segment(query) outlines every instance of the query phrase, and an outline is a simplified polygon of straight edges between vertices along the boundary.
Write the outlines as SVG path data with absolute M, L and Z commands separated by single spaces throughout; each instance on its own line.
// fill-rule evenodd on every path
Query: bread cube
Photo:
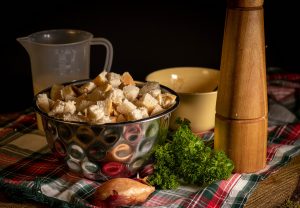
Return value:
M 104 115 L 107 116 L 111 115 L 113 112 L 112 102 L 111 99 L 107 99 L 103 101 L 98 101 L 96 102 L 98 106 L 104 110 Z
M 130 72 L 124 72 L 121 77 L 121 82 L 122 82 L 124 86 L 131 85 L 135 85 L 134 79 L 132 77 L 129 73 Z
M 158 114 L 164 111 L 164 110 L 159 104 L 155 106 L 151 112 L 150 116 L 151 114 L 151 116 L 154 115 Z
M 101 86 L 108 82 L 107 78 L 106 77 L 107 73 L 106 71 L 102 71 L 93 81 L 97 86 Z
M 107 74 L 107 77 L 108 83 L 112 85 L 112 87 L 117 88 L 121 83 L 121 77 L 120 75 L 116 73 L 111 72 Z
M 143 118 L 143 115 L 140 109 L 135 109 L 131 111 L 127 114 L 128 121 L 129 120 L 138 120 Z
M 129 113 L 137 108 L 134 104 L 126 99 L 125 98 L 124 102 L 123 102 L 117 106 L 117 111 L 122 114 L 129 114 Z
M 72 87 L 72 85 L 68 85 L 62 88 L 62 96 L 63 100 L 71 100 L 75 99 L 77 95 L 76 94 Z
M 125 98 L 129 100 L 130 101 L 132 101 L 136 99 L 139 93 L 139 88 L 133 85 L 129 85 L 124 87 L 123 86 L 123 91 Z
M 110 92 L 109 90 L 109 93 L 107 97 L 107 98 L 111 99 L 114 104 L 118 104 L 117 105 L 122 103 L 124 98 L 124 94 L 122 90 L 117 88 L 113 88 Z
M 47 113 L 50 111 L 50 106 L 49 99 L 46 93 L 42 93 L 44 94 L 38 94 L 37 99 L 37 104 L 40 108 L 43 111 Z
M 158 82 L 150 81 L 148 81 L 140 90 L 140 95 L 143 95 L 150 92 L 151 91 L 158 89 L 160 89 L 160 86 Z
M 63 114 L 64 112 L 64 108 L 65 104 L 64 102 L 60 100 L 56 100 L 53 105 L 52 109 L 48 113 L 49 116 L 54 116 L 59 114 Z
M 82 94 L 85 93 L 89 93 L 94 89 L 95 89 L 97 85 L 93 82 L 88 82 L 86 83 L 79 88 L 79 92 Z
M 151 112 L 158 103 L 158 102 L 154 97 L 147 93 L 143 95 L 139 100 L 141 105 L 147 108 L 148 112 Z
M 89 120 L 90 118 L 90 120 L 95 122 L 95 121 L 99 120 L 104 117 L 105 114 L 103 108 L 100 108 L 99 105 L 92 105 L 88 107 L 87 110 L 87 116 Z
M 57 100 L 61 100 L 63 99 L 62 90 L 64 87 L 63 85 L 57 84 L 53 84 L 51 88 L 50 94 L 50 98 L 55 101 Z
M 64 108 L 64 112 L 65 114 L 69 113 L 70 114 L 74 114 L 76 110 L 75 101 L 67 101 L 66 103 L 65 101 Z

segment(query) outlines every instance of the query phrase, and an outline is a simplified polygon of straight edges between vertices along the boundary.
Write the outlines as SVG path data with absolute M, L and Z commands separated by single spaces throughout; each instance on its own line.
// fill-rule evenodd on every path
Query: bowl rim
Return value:
M 121 126 L 129 124 L 143 123 L 157 119 L 172 112 L 179 106 L 180 100 L 178 93 L 177 93 L 173 90 L 165 86 L 160 84 L 160 87 L 166 91 L 167 92 L 176 95 L 176 97 L 175 104 L 171 107 L 164 111 L 155 115 L 147 117 L 142 119 L 123 122 L 114 123 L 110 123 L 96 124 L 87 122 L 75 121 L 68 121 L 50 116 L 45 112 L 40 109 L 37 104 L 37 96 L 40 94 L 45 93 L 49 93 L 51 89 L 52 86 L 49 87 L 43 90 L 42 90 L 35 95 L 34 94 L 33 103 L 33 107 L 35 111 L 43 117 L 44 117 L 48 119 L 67 124 L 79 125 L 98 126 Z M 75 84 L 78 85 L 83 84 L 89 81 L 92 81 L 92 79 L 84 79 L 82 80 L 75 80 L 70 82 L 60 83 L 63 85 Z M 142 84 L 146 82 L 138 81 L 134 81 L 138 84 Z
M 171 67 L 159 69 L 152 72 L 147 75 L 146 74 L 145 80 L 148 81 L 152 81 L 147 78 L 152 75 L 160 72 L 173 70 L 176 69 L 182 69 L 184 68 L 194 70 L 204 70 L 204 69 L 217 72 L 219 75 L 220 77 L 220 70 L 219 70 L 215 68 L 206 67 L 196 66 L 174 66 L 176 67 Z M 219 84 L 219 80 L 218 79 L 218 84 L 214 90 L 207 92 L 175 92 L 179 95 L 189 96 L 198 95 L 204 95 L 217 94 Z M 162 85 L 161 83 L 160 85 Z

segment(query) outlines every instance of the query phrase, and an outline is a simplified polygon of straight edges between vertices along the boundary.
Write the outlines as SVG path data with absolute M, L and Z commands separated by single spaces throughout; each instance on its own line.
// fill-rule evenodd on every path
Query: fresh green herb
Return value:
M 204 141 L 192 133 L 190 126 L 190 122 L 187 120 L 176 119 L 179 126 L 177 130 L 170 136 L 169 141 L 162 145 L 156 147 L 154 154 L 155 163 L 154 164 L 154 173 L 148 177 L 150 184 L 162 189 L 175 189 L 182 183 L 201 185 L 206 185 L 218 180 L 227 179 L 231 174 L 234 167 L 232 161 L 226 156 L 224 152 L 217 152 L 205 145 Z

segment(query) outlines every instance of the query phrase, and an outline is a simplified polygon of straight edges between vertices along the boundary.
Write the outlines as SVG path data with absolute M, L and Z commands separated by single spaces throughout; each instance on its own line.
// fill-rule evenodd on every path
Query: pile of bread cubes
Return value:
M 37 94 L 37 104 L 39 108 L 50 116 L 68 121 L 87 122 L 92 124 L 115 123 L 137 120 L 149 117 L 161 113 L 175 104 L 176 100 L 176 95 L 162 91 L 158 82 L 149 82 L 137 84 L 129 73 L 125 71 L 122 75 L 112 72 L 107 72 L 103 71 L 94 79 L 79 86 L 72 84 L 67 85 L 59 84 L 54 84 L 51 88 L 50 92 L 46 93 Z

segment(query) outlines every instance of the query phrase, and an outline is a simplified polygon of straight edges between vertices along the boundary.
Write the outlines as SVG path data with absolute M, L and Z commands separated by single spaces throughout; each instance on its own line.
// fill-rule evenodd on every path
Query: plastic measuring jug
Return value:
M 21 43 L 28 53 L 30 58 L 34 94 L 36 94 L 42 90 L 53 85 L 72 81 L 91 78 L 89 77 L 90 71 L 90 45 L 103 45 L 106 49 L 106 57 L 103 70 L 110 71 L 113 55 L 113 48 L 111 43 L 107 39 L 100 37 L 93 37 L 92 33 L 86 31 L 69 29 L 57 29 L 55 30 L 47 30 L 34 33 L 26 37 L 16 38 Z M 41 119 L 37 114 L 37 122 L 39 130 L 43 130 Z
M 90 32 L 80 30 L 66 29 L 59 29 L 57 30 L 49 30 L 37 32 L 26 37 L 16 38 L 21 43 L 28 53 L 30 58 L 34 93 L 35 94 L 44 89 L 56 83 L 58 84 L 75 80 L 86 79 L 91 78 L 89 77 L 90 69 L 90 45 L 103 45 L 106 49 L 106 57 L 103 69 L 109 72 L 112 64 L 113 52 L 112 44 L 106 38 L 94 38 Z

